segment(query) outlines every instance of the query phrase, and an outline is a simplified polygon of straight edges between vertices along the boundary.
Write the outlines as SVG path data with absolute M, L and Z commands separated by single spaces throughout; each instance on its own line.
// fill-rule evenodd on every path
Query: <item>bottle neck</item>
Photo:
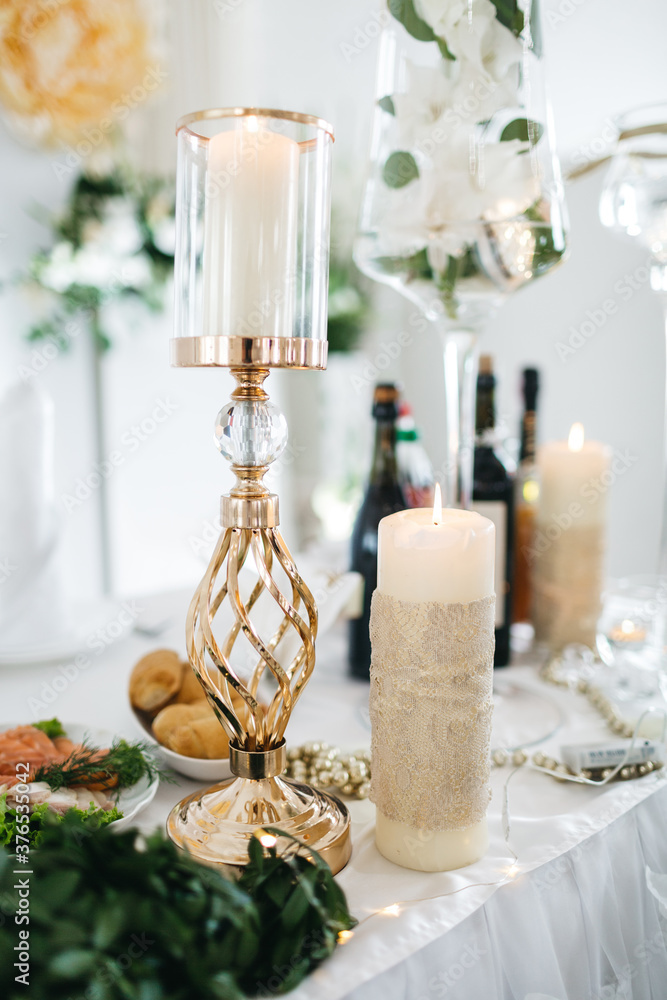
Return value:
M 389 483 L 395 483 L 398 477 L 395 446 L 396 440 L 396 429 L 394 420 L 383 420 L 377 419 L 376 424 L 375 445 L 370 478 L 370 484 L 374 486 L 383 486 Z
M 495 380 L 492 375 L 479 378 L 477 387 L 476 408 L 476 444 L 491 445 L 495 428 Z
M 534 463 L 536 458 L 536 414 L 535 410 L 526 410 L 523 415 L 521 433 L 521 444 L 519 458 L 519 462 Z

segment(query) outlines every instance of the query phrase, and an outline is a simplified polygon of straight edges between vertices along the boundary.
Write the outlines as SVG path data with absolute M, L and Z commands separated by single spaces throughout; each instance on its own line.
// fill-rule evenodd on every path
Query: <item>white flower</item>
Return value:
M 438 37 L 443 39 L 456 59 L 466 60 L 479 70 L 485 71 L 494 80 L 499 82 L 505 78 L 510 67 L 520 62 L 523 50 L 522 42 L 507 28 L 496 19 L 496 7 L 488 0 L 470 0 L 469 4 L 458 0 L 416 0 L 416 11 L 430 26 Z
M 465 133 L 461 132 L 441 146 L 433 159 L 420 165 L 420 177 L 403 188 L 390 193 L 381 227 L 383 253 L 392 256 L 408 256 L 426 247 L 431 265 L 440 272 L 445 268 L 448 256 L 457 254 L 467 245 L 476 243 L 481 224 L 514 218 L 532 205 L 539 197 L 540 181 L 537 165 L 529 151 L 529 144 L 516 140 L 507 142 L 475 145 Z

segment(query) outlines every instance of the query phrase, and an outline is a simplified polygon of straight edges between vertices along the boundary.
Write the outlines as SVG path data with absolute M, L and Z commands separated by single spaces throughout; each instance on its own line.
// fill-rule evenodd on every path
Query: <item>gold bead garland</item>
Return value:
M 574 685 L 560 673 L 559 668 L 561 661 L 560 657 L 554 657 L 541 669 L 541 677 L 548 683 L 568 688 L 586 696 L 592 705 L 603 717 L 614 734 L 621 737 L 630 738 L 634 736 L 634 727 L 623 720 L 608 697 L 599 689 L 584 678 L 579 678 Z M 556 779 L 563 780 L 564 776 L 574 776 L 590 781 L 603 781 L 610 777 L 614 768 L 609 767 L 602 769 L 586 769 L 576 772 L 541 751 L 536 751 L 529 760 L 535 767 L 551 772 Z M 498 747 L 491 754 L 492 766 L 501 767 L 509 762 L 517 768 L 528 762 L 529 754 L 523 749 L 508 751 Z M 649 760 L 639 764 L 624 766 L 615 777 L 620 780 L 630 780 L 647 774 L 662 767 L 662 763 Z
M 371 760 L 370 751 L 362 750 L 350 754 L 342 753 L 339 748 L 325 743 L 309 742 L 301 746 L 288 749 L 286 775 L 298 781 L 303 781 L 323 790 L 333 788 L 340 794 L 361 799 L 367 799 L 370 792 Z

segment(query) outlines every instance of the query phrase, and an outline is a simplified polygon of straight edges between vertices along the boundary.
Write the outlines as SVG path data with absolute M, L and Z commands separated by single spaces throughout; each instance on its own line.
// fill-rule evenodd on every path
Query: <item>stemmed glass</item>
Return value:
M 559 166 L 554 153 L 550 113 L 545 94 L 536 3 L 523 10 L 515 0 L 472 0 L 467 4 L 442 5 L 431 0 L 389 1 L 392 19 L 381 35 L 369 173 L 363 198 L 354 259 L 364 274 L 392 286 L 414 303 L 441 337 L 444 360 L 446 415 L 444 496 L 451 507 L 471 505 L 477 338 L 507 295 L 550 270 L 563 259 L 566 248 L 564 212 Z
M 633 239 L 650 253 L 650 286 L 660 297 L 665 317 L 665 329 L 667 334 L 667 103 L 647 105 L 633 110 L 616 118 L 618 133 L 617 143 L 602 191 L 599 210 L 602 224 L 614 232 Z M 658 564 L 655 569 L 663 577 L 667 575 L 667 433 L 665 439 L 665 479 L 663 489 L 663 512 Z M 667 398 L 665 423 L 667 429 Z

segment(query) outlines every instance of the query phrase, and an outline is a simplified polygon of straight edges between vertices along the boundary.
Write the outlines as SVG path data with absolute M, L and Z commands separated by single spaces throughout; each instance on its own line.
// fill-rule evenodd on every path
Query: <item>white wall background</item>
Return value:
M 571 223 L 571 258 L 561 269 L 507 301 L 482 346 L 495 355 L 501 381 L 500 408 L 508 428 L 518 421 L 518 371 L 526 364 L 536 364 L 543 372 L 539 436 L 544 440 L 564 436 L 573 420 L 583 420 L 588 433 L 637 458 L 611 492 L 610 572 L 615 575 L 653 568 L 662 496 L 663 410 L 665 364 L 661 308 L 645 280 L 626 302 L 613 289 L 614 283 L 646 263 L 643 251 L 611 237 L 598 223 L 597 208 L 601 176 L 595 173 L 569 186 L 567 193 Z M 375 69 L 374 3 L 369 0 L 216 0 L 166 0 L 165 17 L 175 50 L 165 93 L 132 121 L 133 153 L 146 166 L 171 170 L 174 158 L 173 123 L 179 113 L 210 105 L 257 104 L 314 112 L 332 121 L 337 132 L 335 196 L 342 219 L 352 226 L 365 164 Z M 138 592 L 192 583 L 201 574 L 206 554 L 204 549 L 228 475 L 212 443 L 213 417 L 229 395 L 226 372 L 171 370 L 168 366 L 169 318 L 133 314 L 117 320 L 117 343 L 105 363 L 104 386 L 109 452 L 163 399 L 175 407 L 173 414 L 131 452 L 110 481 L 115 582 L 121 592 Z M 591 140 L 604 134 L 606 118 L 636 104 L 667 98 L 664 40 L 667 35 L 667 5 L 655 0 L 546 0 L 543 7 L 549 82 L 561 156 L 588 152 Z M 24 146 L 6 126 L 0 132 L 0 277 L 5 278 L 24 266 L 29 254 L 45 242 L 46 231 L 26 213 L 35 202 L 56 210 L 67 195 L 67 182 L 57 178 L 52 165 L 63 154 L 49 155 Z M 68 354 L 49 362 L 36 378 L 56 402 L 56 495 L 69 491 L 94 463 L 89 349 L 83 334 Z M 295 510 L 301 516 L 322 461 L 315 455 L 318 400 L 326 374 L 271 376 L 273 394 L 288 412 L 298 461 L 284 464 L 279 482 L 287 540 L 296 538 Z M 412 345 L 387 374 L 402 378 L 436 466 L 442 461 L 442 380 L 438 347 L 434 337 Z M 63 509 L 65 583 L 69 596 L 81 599 L 99 589 L 97 497 L 93 496 L 68 516 Z M 15 292 L 3 292 L 0 331 L 0 392 L 15 379 L 20 365 L 30 363 L 32 348 L 23 340 L 32 307 Z M 399 333 L 407 312 L 399 297 L 384 289 L 365 347 L 370 360 Z M 609 297 L 618 300 L 618 312 L 568 361 L 560 360 L 555 347 Z M 364 413 L 368 402 L 343 382 L 338 406 Z

